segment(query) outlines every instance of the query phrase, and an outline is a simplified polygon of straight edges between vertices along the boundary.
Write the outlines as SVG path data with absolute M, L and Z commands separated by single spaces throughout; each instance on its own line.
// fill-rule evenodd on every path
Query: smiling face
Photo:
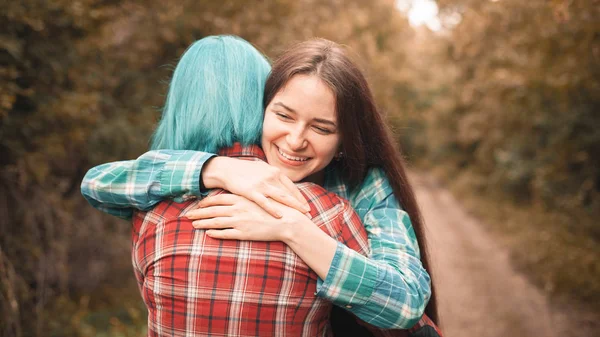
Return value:
M 339 151 L 341 136 L 339 131 L 335 107 L 335 96 L 331 89 L 320 79 L 313 75 L 295 75 L 277 92 L 265 110 L 262 139 L 262 146 L 267 158 L 268 163 L 278 168 L 294 182 L 304 180 L 322 184 L 324 177 L 323 169 L 330 163 Z

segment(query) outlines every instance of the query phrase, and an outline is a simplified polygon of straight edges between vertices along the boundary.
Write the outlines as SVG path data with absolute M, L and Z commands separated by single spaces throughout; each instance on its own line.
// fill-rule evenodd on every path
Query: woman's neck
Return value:
M 325 172 L 326 171 L 322 170 L 309 176 L 303 179 L 302 182 L 309 182 L 317 184 L 321 186 L 323 186 L 325 181 Z

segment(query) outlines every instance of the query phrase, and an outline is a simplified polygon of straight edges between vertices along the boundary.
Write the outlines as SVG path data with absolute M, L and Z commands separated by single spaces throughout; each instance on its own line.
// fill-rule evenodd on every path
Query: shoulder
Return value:
M 369 168 L 365 177 L 359 187 L 353 190 L 351 194 L 351 200 L 355 207 L 365 207 L 366 201 L 370 204 L 378 203 L 393 195 L 393 190 L 385 172 L 380 167 L 372 167 Z
M 382 168 L 378 167 L 372 167 L 367 170 L 367 172 L 363 181 L 363 185 L 368 184 L 366 183 L 373 184 L 388 184 L 389 186 L 389 181 L 386 174 Z
M 297 183 L 296 185 L 300 191 L 305 197 L 309 204 L 315 203 L 319 204 L 323 203 L 325 204 L 320 206 L 335 205 L 339 203 L 343 202 L 343 200 L 340 196 L 335 193 L 327 191 L 325 188 L 316 184 L 307 182 L 302 183 Z
M 133 218 L 133 221 L 150 221 L 156 223 L 168 221 L 179 217 L 188 209 L 194 204 L 198 202 L 197 200 L 191 200 L 180 203 L 176 202 L 172 200 L 165 200 L 155 205 L 151 210 L 147 211 L 135 211 Z
M 335 193 L 328 191 L 323 187 L 313 183 L 304 183 L 295 184 L 306 199 L 310 206 L 311 210 L 311 215 L 313 218 L 318 217 L 330 219 L 342 213 L 348 206 L 348 202 Z

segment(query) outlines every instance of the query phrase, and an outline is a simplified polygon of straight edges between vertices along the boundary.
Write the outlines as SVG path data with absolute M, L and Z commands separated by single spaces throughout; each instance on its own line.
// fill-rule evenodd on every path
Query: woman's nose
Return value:
M 286 140 L 290 148 L 290 150 L 294 150 L 294 151 L 303 149 L 307 144 L 306 137 L 305 139 L 304 134 L 302 130 L 291 130 L 288 134 L 286 138 Z

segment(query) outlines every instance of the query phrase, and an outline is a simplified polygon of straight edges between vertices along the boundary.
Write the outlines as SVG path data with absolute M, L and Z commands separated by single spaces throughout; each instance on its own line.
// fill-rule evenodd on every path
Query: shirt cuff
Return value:
M 202 198 L 206 197 L 210 193 L 211 189 L 206 188 L 203 183 L 202 178 L 202 170 L 204 165 L 211 159 L 217 157 L 217 155 L 216 154 L 212 154 L 206 158 L 202 164 L 199 168 L 197 176 L 199 180 L 198 185 L 195 185 L 199 187 L 198 194 L 194 194 L 194 195 L 198 195 L 202 197 Z
M 204 165 L 209 159 L 216 156 L 215 154 L 191 151 L 183 151 L 183 153 L 172 156 L 165 164 L 160 174 L 160 186 L 162 195 L 181 196 L 183 200 L 193 196 L 205 196 L 209 191 L 201 189 L 201 172 Z
M 351 309 L 355 306 L 360 306 L 366 304 L 370 298 L 378 282 L 378 269 L 370 263 L 366 257 L 338 242 L 337 248 L 329 270 L 325 280 L 318 279 L 316 295 L 322 298 L 326 299 L 339 306 Z

